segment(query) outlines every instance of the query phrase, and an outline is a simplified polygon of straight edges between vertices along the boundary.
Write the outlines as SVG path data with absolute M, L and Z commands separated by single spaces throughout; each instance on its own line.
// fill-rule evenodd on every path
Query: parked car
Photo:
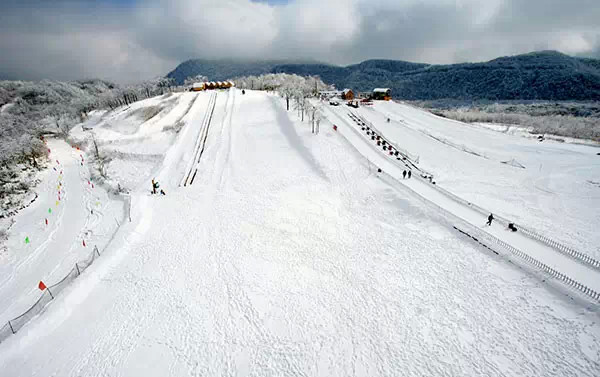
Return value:
M 331 106 L 338 106 L 339 104 L 340 103 L 334 100 L 330 100 L 329 103 Z

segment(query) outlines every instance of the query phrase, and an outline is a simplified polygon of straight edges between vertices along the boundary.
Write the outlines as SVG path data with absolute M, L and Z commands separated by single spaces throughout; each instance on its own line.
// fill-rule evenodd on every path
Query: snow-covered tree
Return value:
M 184 85 L 186 86 L 190 86 L 195 83 L 200 83 L 208 81 L 208 79 L 206 76 L 202 75 L 197 75 L 195 76 L 186 78 L 184 81 Z

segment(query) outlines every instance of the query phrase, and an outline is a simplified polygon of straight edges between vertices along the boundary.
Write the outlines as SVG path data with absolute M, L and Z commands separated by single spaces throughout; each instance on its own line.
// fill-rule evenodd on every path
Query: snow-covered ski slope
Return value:
M 270 375 L 310 376 L 459 375 L 522 376 L 557 375 L 596 376 L 600 370 L 598 308 L 577 298 L 569 299 L 561 287 L 544 282 L 545 276 L 528 269 L 522 269 L 453 230 L 453 221 L 408 188 L 375 171 L 374 166 L 325 120 L 318 135 L 311 135 L 307 125 L 299 123 L 280 98 L 260 92 L 219 91 L 214 114 L 193 185 L 178 187 L 195 145 L 209 97 L 203 92 L 204 106 L 196 105 L 158 171 L 159 180 L 167 186 L 167 196 L 149 196 L 149 185 L 133 193 L 132 224 L 126 224 L 108 250 L 40 316 L 0 346 L 0 373 L 9 376 L 86 375 L 157 376 Z
M 48 140 L 47 145 L 50 150 L 50 163 L 48 169 L 39 176 L 41 181 L 35 189 L 38 195 L 34 202 L 16 216 L 14 225 L 10 229 L 9 236 L 6 243 L 7 251 L 4 255 L 0 254 L 0 326 L 6 325 L 7 321 L 25 312 L 37 299 L 41 294 L 38 288 L 38 281 L 43 281 L 48 285 L 56 283 L 61 279 L 74 267 L 75 263 L 88 258 L 95 244 L 101 249 L 116 229 L 115 216 L 121 220 L 123 203 L 110 198 L 104 189 L 91 181 L 88 167 L 81 162 L 87 157 L 84 152 L 76 150 L 63 141 Z
M 599 147 L 545 141 L 541 143 L 533 138 L 516 137 L 480 127 L 442 118 L 406 104 L 379 101 L 371 108 L 362 107 L 356 112 L 371 122 L 390 139 L 413 155 L 419 156 L 420 166 L 434 174 L 437 183 L 460 197 L 514 221 L 530 227 L 594 258 L 600 259 L 600 166 Z

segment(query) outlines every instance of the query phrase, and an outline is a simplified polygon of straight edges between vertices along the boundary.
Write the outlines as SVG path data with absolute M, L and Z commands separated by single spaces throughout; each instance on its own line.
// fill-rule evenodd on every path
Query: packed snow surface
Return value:
M 600 370 L 600 330 L 597 307 L 578 298 L 570 299 L 561 288 L 546 282 L 544 276 L 507 260 L 472 242 L 452 228 L 452 220 L 413 192 L 409 184 L 401 184 L 376 169 L 344 131 L 332 131 L 333 115 L 322 123 L 320 135 L 312 135 L 278 97 L 266 93 L 234 90 L 218 92 L 215 111 L 194 183 L 184 188 L 178 185 L 193 154 L 210 93 L 198 93 L 181 132 L 166 141 L 170 147 L 144 183 L 132 191 L 132 223 L 125 224 L 101 257 L 37 318 L 0 345 L 0 374 L 10 376 L 91 376 L 110 375 L 133 376 L 275 376 L 396 376 L 400 375 L 597 376 Z M 152 196 L 148 179 L 155 174 L 167 196 Z M 126 124 L 112 127 L 135 135 L 142 129 Z
M 531 138 L 517 137 L 488 129 L 443 118 L 406 104 L 379 101 L 371 108 L 362 107 L 357 111 L 371 122 L 392 141 L 419 158 L 420 166 L 434 174 L 437 183 L 457 195 L 493 212 L 533 228 L 569 246 L 600 260 L 600 164 L 600 147 L 565 143 L 548 140 L 541 142 Z

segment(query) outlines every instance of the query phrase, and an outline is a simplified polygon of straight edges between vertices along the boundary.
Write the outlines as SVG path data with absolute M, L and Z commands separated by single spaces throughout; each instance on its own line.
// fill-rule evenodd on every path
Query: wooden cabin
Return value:
M 194 83 L 191 88 L 190 91 L 201 91 L 205 90 L 205 83 Z
M 348 100 L 349 101 L 354 100 L 355 96 L 354 92 L 350 89 L 344 89 L 341 94 L 341 98 L 344 100 Z
M 375 100 L 383 100 L 387 101 L 391 100 L 391 89 L 387 88 L 376 88 L 373 90 L 372 97 Z

